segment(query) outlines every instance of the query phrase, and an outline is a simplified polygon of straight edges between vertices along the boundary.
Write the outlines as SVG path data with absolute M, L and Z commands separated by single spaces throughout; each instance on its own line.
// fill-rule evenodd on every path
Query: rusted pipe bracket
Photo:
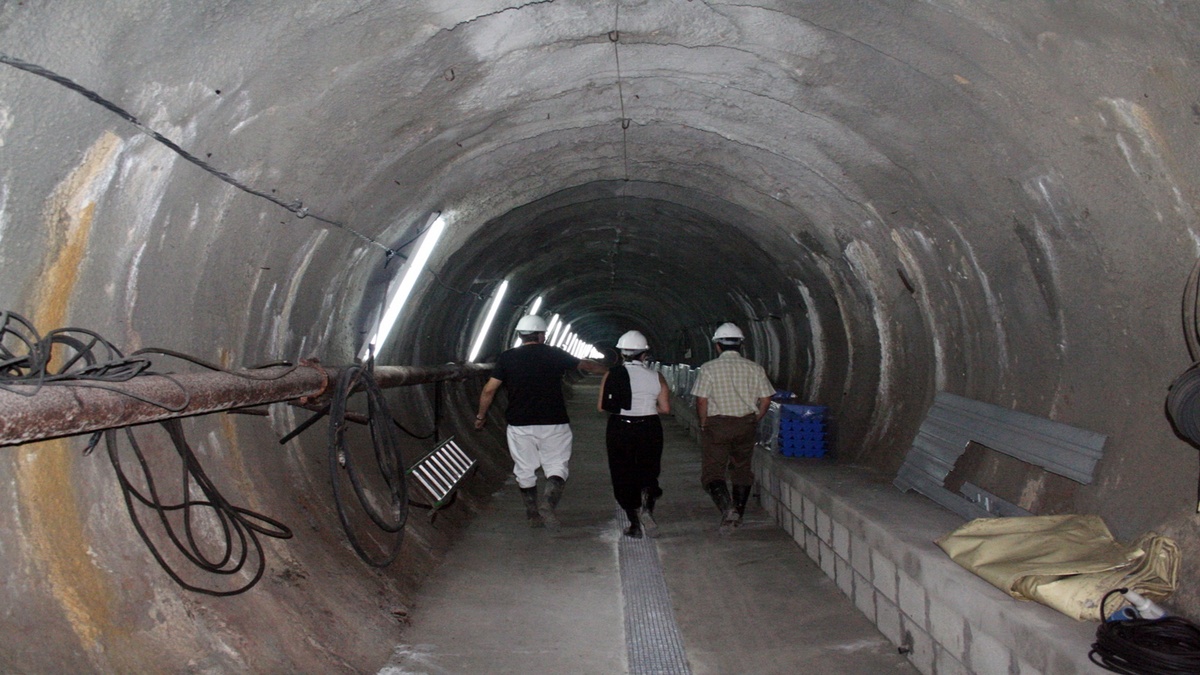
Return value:
M 318 359 L 301 359 L 299 363 L 301 367 L 306 367 L 314 369 L 321 374 L 322 378 L 321 386 L 317 392 L 311 395 L 307 395 L 300 397 L 299 401 L 301 405 L 315 404 L 329 391 L 330 379 L 329 372 L 321 366 Z

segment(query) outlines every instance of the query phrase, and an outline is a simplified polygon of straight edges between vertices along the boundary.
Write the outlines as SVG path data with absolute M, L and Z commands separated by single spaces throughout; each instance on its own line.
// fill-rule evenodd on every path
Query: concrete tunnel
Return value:
M 538 296 L 583 339 L 603 348 L 631 327 L 645 331 L 660 362 L 698 365 L 712 356 L 708 337 L 719 322 L 737 321 L 776 386 L 829 409 L 838 422 L 835 461 L 894 477 L 937 391 L 944 391 L 1107 435 L 1094 482 L 1078 486 L 1031 471 L 989 476 L 1036 513 L 1099 513 L 1121 541 L 1155 530 L 1176 538 L 1184 554 L 1173 611 L 1200 617 L 1197 449 L 1175 433 L 1163 405 L 1170 383 L 1189 366 L 1188 276 L 1200 251 L 1199 86 L 1200 5 L 1188 2 L 742 2 L 692 0 L 154 3 L 113 0 L 85 3 L 3 2 L 0 13 L 0 308 L 26 315 L 42 333 L 68 325 L 96 331 L 127 351 L 155 345 L 234 368 L 277 360 L 352 364 L 431 213 L 442 213 L 447 226 L 390 338 L 380 346 L 379 364 L 426 366 L 463 362 L 499 283 L 509 284 L 478 361 L 488 362 L 511 342 L 514 323 Z M 459 434 L 484 469 L 435 525 L 413 518 L 399 562 L 380 571 L 362 564 L 346 546 L 329 499 L 322 432 L 278 444 L 308 413 L 279 403 L 264 417 L 218 414 L 188 419 L 184 427 L 210 475 L 254 509 L 292 526 L 297 537 L 268 543 L 264 582 L 232 600 L 187 593 L 165 576 L 132 530 L 110 466 L 100 455 L 82 456 L 86 435 L 11 446 L 2 453 L 0 668 L 8 672 L 161 671 L 183 664 L 264 671 L 378 667 L 392 646 L 406 599 L 509 470 L 501 434 L 468 435 L 479 379 L 389 389 L 394 414 L 411 428 Z M 191 162 L 150 134 L 156 132 L 212 169 Z M 47 72 L 96 94 L 89 99 Z

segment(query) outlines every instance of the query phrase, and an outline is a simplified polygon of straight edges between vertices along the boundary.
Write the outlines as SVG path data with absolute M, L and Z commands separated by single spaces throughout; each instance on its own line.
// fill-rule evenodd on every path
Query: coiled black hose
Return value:
M 182 478 L 181 501 L 164 505 L 148 461 L 131 426 L 123 430 L 137 461 L 146 495 L 134 485 L 121 460 L 118 431 L 114 429 L 93 433 L 84 453 L 89 455 L 103 437 L 134 528 L 167 575 L 185 589 L 209 595 L 230 596 L 250 590 L 261 578 L 265 569 L 265 557 L 258 535 L 287 539 L 293 536 L 288 527 L 266 516 L 231 504 L 220 494 L 188 444 L 178 418 L 159 423 L 166 429 L 180 461 Z M 191 398 L 180 386 L 181 402 L 157 401 L 133 395 L 119 385 L 141 375 L 157 375 L 173 381 L 168 374 L 152 373 L 147 355 L 160 354 L 248 379 L 275 379 L 292 371 L 268 375 L 231 371 L 185 354 L 166 349 L 146 348 L 125 356 L 115 345 L 93 331 L 80 328 L 59 328 L 40 336 L 32 323 L 17 313 L 0 310 L 0 389 L 32 397 L 45 386 L 86 386 L 106 389 L 175 412 L 186 408 Z M 165 534 L 187 561 L 208 573 L 229 577 L 244 571 L 253 549 L 256 567 L 250 579 L 221 588 L 203 586 L 185 581 L 156 545 L 138 516 L 141 506 L 154 510 Z M 219 556 L 206 555 L 194 532 L 195 514 L 206 510 L 218 524 L 223 544 Z M 191 499 L 193 485 L 201 492 L 203 499 Z
M 1177 432 L 1192 443 L 1200 446 L 1200 259 L 1197 260 L 1190 272 L 1185 287 L 1182 302 L 1182 317 L 1185 340 L 1193 365 L 1178 376 L 1170 386 L 1167 401 L 1167 412 Z
M 82 328 L 61 328 L 49 331 L 44 337 L 38 334 L 32 323 L 18 313 L 0 310 L 0 389 L 25 396 L 35 396 L 43 386 L 66 383 L 76 386 L 89 386 L 118 392 L 171 411 L 182 410 L 188 403 L 187 393 L 182 391 L 183 404 L 173 404 L 163 401 L 151 401 L 131 395 L 114 385 L 148 372 L 151 363 L 148 359 L 135 356 L 127 357 L 116 347 L 97 333 Z M 22 387 L 13 387 L 8 385 L 27 385 Z
M 170 505 L 164 504 L 156 486 L 151 470 L 131 426 L 123 429 L 137 461 L 148 496 L 136 488 L 121 463 L 117 432 L 111 429 L 103 432 L 109 457 L 116 474 L 134 528 L 158 563 L 174 581 L 187 590 L 215 596 L 229 596 L 245 592 L 259 582 L 266 568 L 264 551 L 258 535 L 287 539 L 293 536 L 289 528 L 274 519 L 232 504 L 224 498 L 204 471 L 186 440 L 180 420 L 176 418 L 159 423 L 165 428 L 180 459 L 183 476 L 181 502 Z M 185 581 L 167 560 L 149 536 L 138 515 L 138 507 L 135 501 L 155 512 L 163 530 L 179 552 L 191 563 L 205 572 L 222 576 L 233 576 L 245 569 L 250 550 L 254 551 L 254 572 L 250 579 L 230 588 L 220 589 L 199 586 Z M 194 533 L 197 511 L 207 511 L 218 524 L 223 541 L 220 556 L 214 557 L 205 554 Z M 182 512 L 182 540 L 169 514 L 173 512 Z M 193 483 L 199 490 L 204 499 L 192 499 L 190 490 Z
M 1101 619 L 1089 657 L 1092 662 L 1110 671 L 1127 675 L 1194 675 L 1200 672 L 1200 628 L 1183 618 L 1170 616 L 1157 619 L 1132 619 L 1106 622 L 1104 614 L 1110 596 L 1129 589 L 1114 589 L 1105 595 L 1100 605 Z
M 353 366 L 342 370 L 330 406 L 328 459 L 331 480 L 337 512 L 351 546 L 363 561 L 374 567 L 385 567 L 391 564 L 399 554 L 408 514 L 408 494 L 399 436 L 382 391 L 376 382 L 369 367 Z M 369 428 L 378 474 L 387 489 L 387 512 L 381 512 L 365 484 L 366 478 L 347 449 L 344 436 L 347 424 L 346 413 L 350 395 L 358 388 L 363 389 L 367 397 Z M 356 532 L 343 491 L 343 473 L 349 479 L 360 506 L 374 524 L 387 535 L 390 542 L 381 546 L 382 552 L 369 552 Z
M 1168 415 L 1178 433 L 1195 445 L 1200 446 L 1200 364 L 1196 364 L 1180 374 L 1170 386 L 1166 402 Z

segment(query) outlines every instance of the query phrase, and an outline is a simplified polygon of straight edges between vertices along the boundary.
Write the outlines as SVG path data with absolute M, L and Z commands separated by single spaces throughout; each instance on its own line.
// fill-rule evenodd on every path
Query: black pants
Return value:
M 610 414 L 606 432 L 606 443 L 608 460 L 614 495 L 619 505 L 626 510 L 640 508 L 642 489 L 649 489 L 652 497 L 656 498 L 662 494 L 658 479 L 660 473 L 663 444 L 663 432 L 661 422 L 657 415 L 641 417 L 625 417 Z

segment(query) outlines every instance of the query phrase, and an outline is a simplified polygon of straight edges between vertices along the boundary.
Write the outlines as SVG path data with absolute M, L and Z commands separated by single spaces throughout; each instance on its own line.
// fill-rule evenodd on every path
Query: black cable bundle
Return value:
M 127 381 L 147 371 L 150 365 L 149 359 L 126 357 L 118 348 L 98 334 L 81 328 L 61 328 L 50 331 L 44 337 L 39 335 L 32 323 L 19 314 L 5 310 L 0 312 L 0 389 L 26 396 L 35 396 L 45 385 L 67 383 L 77 386 L 90 386 L 116 391 L 121 389 L 109 385 Z M 5 385 L 32 385 L 33 389 L 9 387 Z M 173 409 L 165 404 L 151 402 L 169 409 Z
M 332 399 L 329 413 L 330 417 L 328 457 L 331 481 L 338 515 L 351 546 L 363 561 L 374 567 L 387 567 L 399 555 L 408 513 L 408 493 L 398 431 L 384 397 L 369 368 L 354 366 L 343 370 Z M 347 406 L 350 395 L 360 387 L 367 395 L 369 427 L 378 473 L 387 488 L 389 513 L 381 513 L 372 495 L 368 494 L 363 475 L 346 447 L 344 436 L 347 424 Z M 379 557 L 368 553 L 355 533 L 340 484 L 343 469 L 349 478 L 362 509 L 380 530 L 395 537 Z
M 1200 259 L 1198 259 L 1191 271 L 1185 286 L 1182 307 L 1184 335 L 1186 343 L 1193 365 L 1178 376 L 1170 386 L 1167 401 L 1167 412 L 1178 433 L 1194 444 L 1200 445 Z
M 1097 629 L 1096 641 L 1089 656 L 1094 663 L 1114 672 L 1133 675 L 1154 674 L 1200 674 L 1200 628 L 1180 617 L 1165 617 L 1158 619 L 1132 619 L 1120 621 L 1103 622 Z
M 265 569 L 265 556 L 258 535 L 287 539 L 293 535 L 286 526 L 261 514 L 231 504 L 217 490 L 184 437 L 181 423 L 177 418 L 162 422 L 180 459 L 182 471 L 181 502 L 169 505 L 163 504 L 146 457 L 131 427 L 123 428 L 137 461 L 148 496 L 133 485 L 121 462 L 116 429 L 93 433 L 84 453 L 89 454 L 103 437 L 134 528 L 165 572 L 179 585 L 191 591 L 218 596 L 234 595 L 250 589 L 261 579 Z M 15 312 L 0 311 L 0 389 L 26 396 L 34 396 L 45 386 L 100 387 L 176 413 L 186 408 L 191 400 L 187 392 L 179 386 L 181 400 L 175 403 L 146 399 L 119 386 L 139 376 L 154 375 L 176 382 L 169 375 L 151 372 L 147 354 L 161 354 L 250 380 L 275 379 L 292 371 L 267 375 L 230 371 L 197 358 L 167 349 L 147 348 L 126 356 L 116 346 L 93 331 L 79 328 L 58 328 L 41 337 L 31 322 Z M 258 566 L 250 580 L 228 589 L 205 588 L 184 581 L 159 550 L 138 517 L 138 503 L 154 511 L 167 537 L 187 560 L 209 574 L 234 575 L 244 570 L 253 548 Z M 215 558 L 205 554 L 193 531 L 196 510 L 210 510 L 223 538 L 223 553 Z M 182 539 L 168 514 L 182 512 Z M 192 484 L 202 493 L 203 499 L 191 499 Z M 262 367 L 288 364 L 274 363 Z
M 1169 388 L 1167 399 L 1167 412 L 1178 433 L 1194 444 L 1200 445 L 1200 364 L 1196 364 L 1178 376 Z
M 1101 604 L 1101 622 L 1096 631 L 1096 639 L 1089 654 L 1089 660 L 1110 671 L 1127 675 L 1194 675 L 1200 672 L 1200 628 L 1183 618 L 1170 616 L 1157 619 L 1131 619 L 1105 622 L 1103 614 L 1108 598 L 1127 589 L 1117 589 L 1106 594 Z
M 264 515 L 231 504 L 220 493 L 202 468 L 185 438 L 180 420 L 175 418 L 160 423 L 167 431 L 181 461 L 183 476 L 182 499 L 178 504 L 164 505 L 156 487 L 151 470 L 131 427 L 123 428 L 137 460 L 149 496 L 143 495 L 129 479 L 121 463 L 116 430 L 104 431 L 107 450 L 118 479 L 131 520 L 137 532 L 159 564 L 176 583 L 188 590 L 215 596 L 229 596 L 244 592 L 259 582 L 266 568 L 264 551 L 258 535 L 287 539 L 294 535 L 285 525 Z M 233 588 L 221 590 L 197 586 L 184 581 L 158 550 L 139 519 L 135 500 L 154 511 L 164 531 L 180 553 L 192 564 L 209 573 L 224 576 L 237 574 L 245 568 L 251 548 L 255 551 L 256 568 L 251 579 Z M 223 539 L 222 554 L 216 558 L 206 555 L 194 532 L 194 512 L 207 509 L 218 524 Z M 184 543 L 168 514 L 182 511 Z M 192 499 L 190 486 L 195 483 L 204 499 Z
M 1169 387 L 1166 403 L 1166 412 L 1175 432 L 1200 449 L 1200 259 L 1197 259 L 1189 275 L 1184 291 L 1182 306 L 1184 336 L 1193 365 L 1178 376 Z M 1197 483 L 1197 499 L 1200 504 L 1200 482 Z

